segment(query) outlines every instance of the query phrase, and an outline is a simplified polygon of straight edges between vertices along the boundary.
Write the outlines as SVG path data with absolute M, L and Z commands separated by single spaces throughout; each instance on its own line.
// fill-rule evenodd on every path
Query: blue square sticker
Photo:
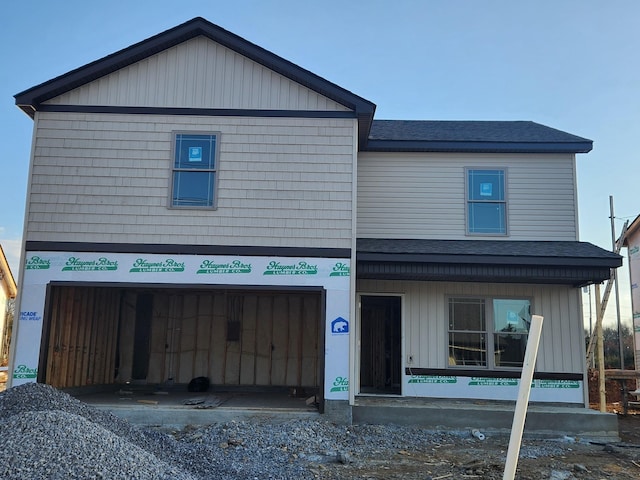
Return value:
M 492 196 L 492 188 L 493 184 L 491 183 L 481 183 L 480 186 L 480 195 L 483 196 Z
M 201 162 L 202 160 L 202 147 L 189 147 L 189 162 Z

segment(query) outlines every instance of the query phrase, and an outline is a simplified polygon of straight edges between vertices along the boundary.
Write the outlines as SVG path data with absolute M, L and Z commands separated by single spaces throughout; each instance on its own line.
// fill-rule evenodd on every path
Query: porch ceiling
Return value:
M 601 282 L 611 277 L 610 269 L 623 265 L 621 256 L 586 242 L 552 241 L 457 240 L 393 239 L 376 239 L 362 238 L 357 240 L 357 263 L 356 274 L 358 279 L 382 279 L 405 280 L 513 283 L 567 284 L 577 286 Z

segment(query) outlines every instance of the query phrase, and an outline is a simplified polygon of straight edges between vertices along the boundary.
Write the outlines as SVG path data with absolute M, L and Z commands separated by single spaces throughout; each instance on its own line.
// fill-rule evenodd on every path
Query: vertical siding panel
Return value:
M 537 359 L 537 368 L 543 371 L 550 371 L 551 366 L 554 365 L 553 340 L 554 334 L 551 321 L 555 314 L 553 307 L 551 296 L 546 290 L 543 294 L 538 286 L 536 293 L 540 292 L 535 301 L 535 313 L 543 316 L 544 318 L 541 337 Z
M 565 371 L 571 369 L 572 365 L 572 339 L 571 328 L 572 324 L 571 313 L 572 313 L 568 303 L 569 301 L 569 296 L 567 290 L 562 290 L 560 298 L 561 312 L 559 319 L 559 336 L 561 340 L 562 363 L 560 367 Z
M 580 372 L 584 371 L 586 364 L 586 349 L 584 337 L 584 319 L 582 310 L 581 295 L 579 289 L 567 290 L 571 323 L 568 334 L 572 340 L 572 344 L 570 349 L 571 357 L 571 365 L 567 367 L 574 372 Z M 580 335 L 573 334 L 573 332 L 580 332 Z
M 406 296 L 405 320 L 407 325 L 405 343 L 406 354 L 414 355 L 413 367 L 430 368 L 447 368 L 448 323 L 447 296 L 453 295 L 486 296 L 512 298 L 529 298 L 532 302 L 532 313 L 545 316 L 537 363 L 537 371 L 578 373 L 582 370 L 582 360 L 580 344 L 582 340 L 581 331 L 578 327 L 582 321 L 580 314 L 578 293 L 575 288 L 563 286 L 553 286 L 436 282 L 408 282 L 374 281 L 358 281 L 357 291 L 373 295 L 386 292 L 404 292 Z

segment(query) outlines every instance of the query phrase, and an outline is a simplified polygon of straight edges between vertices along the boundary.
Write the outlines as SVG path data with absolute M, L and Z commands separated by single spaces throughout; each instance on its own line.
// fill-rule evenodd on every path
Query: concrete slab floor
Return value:
M 319 418 L 319 413 L 316 404 L 307 405 L 307 396 L 300 397 L 291 395 L 288 390 L 267 391 L 215 390 L 204 392 L 188 392 L 186 388 L 175 387 L 166 389 L 161 387 L 130 385 L 109 388 L 74 389 L 67 392 L 82 402 L 110 412 L 135 424 L 154 426 L 171 426 L 179 428 L 192 424 L 205 425 L 234 420 L 248 419 L 258 417 L 262 419 L 268 418 L 274 422 L 298 418 Z

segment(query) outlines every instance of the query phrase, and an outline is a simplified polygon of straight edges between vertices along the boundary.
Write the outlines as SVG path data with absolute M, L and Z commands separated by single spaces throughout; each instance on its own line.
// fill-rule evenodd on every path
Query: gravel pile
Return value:
M 473 441 L 468 432 L 446 433 L 392 426 L 340 426 L 323 421 L 295 420 L 274 425 L 267 420 L 230 422 L 206 427 L 194 427 L 170 434 L 151 429 L 139 428 L 113 415 L 83 403 L 70 396 L 44 384 L 29 383 L 0 393 L 0 436 L 2 440 L 4 461 L 0 465 L 0 479 L 166 479 L 179 480 L 296 479 L 313 478 L 312 470 L 320 464 L 358 462 L 360 458 L 375 458 L 376 454 L 396 450 L 424 450 L 439 444 L 462 444 Z

